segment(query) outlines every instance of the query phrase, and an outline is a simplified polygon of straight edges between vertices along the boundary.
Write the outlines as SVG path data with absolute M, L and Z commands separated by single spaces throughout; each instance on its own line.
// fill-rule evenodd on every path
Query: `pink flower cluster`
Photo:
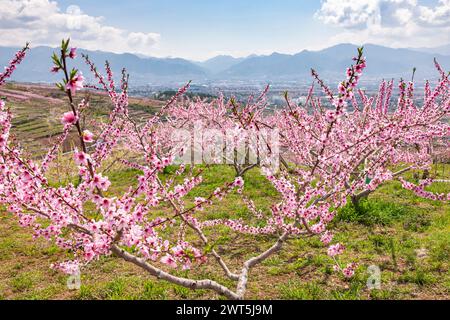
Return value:
M 355 65 L 347 69 L 347 78 L 338 85 L 337 95 L 320 79 L 318 74 L 313 70 L 313 76 L 329 101 L 328 105 L 324 104 L 321 98 L 314 96 L 314 86 L 310 90 L 305 105 L 296 105 L 286 96 L 287 108 L 279 110 L 274 116 L 263 119 L 263 125 L 275 127 L 280 131 L 281 149 L 286 150 L 289 160 L 296 166 L 280 174 L 268 177 L 284 200 L 273 208 L 273 220 L 284 226 L 285 230 L 298 234 L 298 225 L 303 226 L 309 234 L 320 234 L 323 243 L 328 246 L 332 240 L 331 234 L 326 229 L 328 224 L 334 217 L 337 209 L 347 203 L 347 197 L 374 190 L 384 182 L 394 179 L 404 171 L 392 172 L 392 166 L 399 165 L 408 168 L 423 168 L 431 165 L 430 145 L 438 139 L 450 137 L 450 125 L 444 120 L 450 113 L 449 76 L 440 71 L 441 79 L 433 90 L 428 82 L 426 87 L 422 106 L 418 106 L 413 84 L 400 83 L 400 98 L 395 109 L 391 102 L 393 93 L 394 81 L 382 82 L 376 97 L 368 97 L 364 91 L 358 89 L 358 82 L 366 66 L 366 62 L 360 50 Z M 448 195 L 434 195 L 404 182 L 404 187 L 415 191 L 418 195 L 438 200 L 448 199 Z M 343 245 L 331 245 L 327 252 L 334 257 L 343 251 Z M 347 106 L 350 101 L 353 110 L 349 111 Z M 441 70 L 440 66 L 436 63 L 437 69 Z M 347 274 L 352 274 L 350 267 Z
M 413 191 L 416 195 L 422 198 L 425 198 L 437 201 L 450 201 L 450 193 L 446 194 L 443 193 L 437 194 L 425 190 L 425 186 L 426 187 L 433 182 L 430 178 L 422 182 L 418 185 L 416 185 L 403 179 L 403 178 L 398 179 L 401 181 L 403 188 Z
M 422 106 L 417 106 L 413 85 L 400 84 L 400 100 L 392 111 L 391 99 L 394 83 L 382 81 L 377 97 L 369 97 L 357 87 L 366 63 L 360 50 L 353 66 L 347 69 L 347 78 L 339 84 L 335 95 L 313 70 L 313 76 L 327 97 L 327 105 L 310 89 L 305 105 L 296 105 L 285 95 L 287 107 L 271 115 L 265 113 L 267 87 L 257 99 L 250 97 L 246 104 L 221 96 L 210 101 L 181 99 L 189 84 L 184 87 L 155 115 L 140 126 L 128 113 L 128 77 L 124 70 L 118 90 L 110 66 L 106 64 L 106 77 L 102 76 L 91 61 L 85 57 L 99 88 L 108 94 L 114 107 L 108 120 L 98 126 L 101 130 L 93 132 L 81 127 L 79 120 L 89 106 L 86 101 L 75 107 L 71 97 L 84 86 L 84 76 L 75 69 L 67 70 L 65 58 L 76 59 L 76 49 L 68 50 L 68 40 L 61 56 L 53 55 L 55 66 L 67 76 L 58 87 L 67 93 L 71 110 L 63 114 L 64 132 L 41 163 L 29 159 L 21 149 L 10 142 L 11 114 L 0 100 L 0 203 L 17 216 L 22 225 L 32 227 L 36 236 L 52 240 L 60 247 L 73 252 L 74 259 L 53 266 L 73 275 L 82 266 L 102 256 L 118 253 L 141 265 L 159 262 L 168 267 L 189 269 L 196 263 L 205 263 L 210 254 L 229 275 L 224 263 L 202 230 L 221 225 L 239 233 L 277 237 L 274 251 L 279 249 L 288 237 L 315 236 L 327 247 L 327 253 L 336 265 L 345 248 L 342 243 L 333 243 L 333 234 L 328 228 L 338 209 L 346 204 L 348 197 L 362 192 L 375 190 L 380 184 L 397 176 L 389 168 L 399 164 L 425 168 L 430 162 L 428 148 L 433 139 L 444 138 L 450 134 L 450 127 L 444 120 L 450 111 L 449 79 L 436 62 L 441 78 L 434 89 L 427 83 Z M 277 173 L 267 167 L 262 170 L 279 195 L 279 199 L 263 212 L 249 199 L 243 200 L 250 213 L 250 220 L 215 219 L 204 213 L 205 209 L 235 191 L 243 193 L 245 168 L 235 165 L 237 177 L 207 195 L 189 194 L 202 183 L 201 169 L 180 167 L 173 173 L 171 168 L 177 155 L 181 153 L 178 142 L 170 138 L 172 130 L 194 126 L 197 120 L 221 133 L 234 132 L 231 144 L 241 142 L 244 130 L 278 129 L 285 165 Z M 72 130 L 76 128 L 80 144 L 73 154 L 80 178 L 78 183 L 55 186 L 47 181 L 46 172 L 51 169 L 56 152 Z M 136 172 L 136 178 L 125 191 L 114 190 L 105 170 L 106 161 L 111 159 L 119 147 L 131 157 L 119 161 Z M 424 189 L 430 181 L 417 186 L 402 180 L 403 187 L 421 196 L 436 200 L 449 200 L 449 195 L 434 195 Z M 1 85 L 25 55 L 25 50 L 18 53 L 5 73 L 0 76 Z M 353 262 L 340 270 L 347 277 L 353 276 L 357 267 Z M 187 231 L 198 236 L 199 241 L 188 243 Z M 274 252 L 255 257 L 261 261 Z
M 349 263 L 342 271 L 343 275 L 348 278 L 350 278 L 354 276 L 356 268 L 357 268 L 357 264 L 355 263 Z
M 11 77 L 12 73 L 16 70 L 17 66 L 18 65 L 22 62 L 26 55 L 26 51 L 29 49 L 28 44 L 21 50 L 16 52 L 15 57 L 10 61 L 8 66 L 5 69 L 3 73 L 0 73 L 0 86 L 4 84 L 7 79 Z
M 341 243 L 337 243 L 337 244 L 332 245 L 328 247 L 328 251 L 327 252 L 329 256 L 334 257 L 338 255 L 342 254 L 345 249 L 345 248 Z
M 76 91 L 77 91 L 83 88 L 83 83 L 85 79 L 82 74 L 81 72 L 77 74 L 67 82 L 66 87 L 67 90 L 70 90 L 71 94 L 74 95 L 75 95 Z
M 62 118 L 61 119 L 62 124 L 66 126 L 67 125 L 71 125 L 75 123 L 78 119 L 77 116 L 75 116 L 74 112 L 71 111 L 69 112 L 64 113 Z

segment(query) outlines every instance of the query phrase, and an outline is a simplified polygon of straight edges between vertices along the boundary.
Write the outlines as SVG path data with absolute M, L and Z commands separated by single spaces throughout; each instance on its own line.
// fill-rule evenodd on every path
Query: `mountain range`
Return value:
M 106 59 L 111 63 L 114 73 L 119 74 L 123 66 L 130 73 L 131 85 L 166 85 L 193 80 L 198 83 L 210 83 L 216 81 L 254 80 L 271 82 L 299 80 L 309 80 L 310 68 L 315 68 L 325 79 L 340 79 L 356 53 L 357 46 L 350 44 L 340 44 L 318 51 L 304 50 L 295 54 L 284 54 L 275 52 L 270 55 L 252 55 L 245 58 L 236 58 L 229 56 L 221 55 L 202 62 L 192 61 L 179 58 L 163 58 L 145 57 L 127 53 L 119 54 L 107 52 L 79 49 L 78 54 L 85 53 L 100 67 Z M 413 48 L 397 49 L 370 44 L 366 44 L 364 48 L 368 66 L 365 73 L 368 79 L 392 78 L 411 78 L 413 66 L 417 68 L 416 79 L 436 78 L 437 74 L 434 68 L 433 58 L 437 59 L 447 71 L 450 67 L 450 45 L 434 48 Z M 50 56 L 55 49 L 50 47 L 40 46 L 31 49 L 27 57 L 14 74 L 13 80 L 23 82 L 38 82 L 51 83 L 57 81 L 60 75 L 50 74 L 51 62 Z M 0 47 L 0 65 L 6 65 L 17 49 L 9 47 Z M 74 64 L 89 79 L 90 72 L 81 59 L 76 59 Z

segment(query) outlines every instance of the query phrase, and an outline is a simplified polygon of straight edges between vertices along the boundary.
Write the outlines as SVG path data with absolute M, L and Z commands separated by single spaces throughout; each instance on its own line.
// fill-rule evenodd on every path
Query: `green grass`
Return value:
M 385 200 L 371 199 L 372 200 L 362 199 L 357 207 L 354 206 L 350 203 L 338 211 L 337 221 L 353 222 L 360 223 L 367 226 L 380 225 L 391 225 L 394 221 L 398 221 L 408 216 L 416 216 L 417 214 L 414 209 L 406 205 L 402 205 L 397 203 L 384 201 Z
M 326 255 L 326 249 L 316 237 L 291 239 L 282 251 L 268 259 L 250 272 L 247 299 L 450 299 L 450 204 L 420 198 L 401 187 L 400 183 L 394 181 L 383 185 L 355 208 L 350 204 L 341 209 L 333 223 L 335 240 L 344 243 L 347 249 L 342 256 L 342 263 L 357 262 L 359 266 L 353 279 L 348 280 L 333 271 L 333 261 Z M 67 253 L 42 239 L 32 239 L 32 230 L 21 228 L 12 215 L 0 209 L 0 299 L 141 299 L 145 300 L 162 299 L 221 299 L 215 292 L 203 290 L 194 291 L 155 279 L 137 267 L 113 256 L 105 257 L 93 262 L 82 270 L 80 290 L 69 290 L 66 285 L 67 277 L 49 268 L 50 264 L 67 259 Z M 238 271 L 245 259 L 259 253 L 274 242 L 274 237 L 239 235 L 224 226 L 204 231 L 216 250 L 222 255 L 233 271 Z M 33 139 L 46 133 L 37 123 L 52 110 L 45 104 L 45 109 L 32 109 L 32 102 L 18 102 L 13 105 L 20 113 L 15 121 L 17 135 L 29 148 L 30 152 L 41 147 L 42 139 L 35 143 Z M 257 207 L 262 209 L 264 214 L 269 214 L 271 206 L 279 200 L 277 192 L 255 168 L 246 173 L 244 195 L 254 200 Z M 220 203 L 215 203 L 204 211 L 195 213 L 199 219 L 232 218 L 242 218 L 255 224 L 259 223 L 250 213 L 239 195 L 233 192 Z M 234 171 L 230 166 L 215 165 L 196 169 L 203 169 L 204 183 L 190 193 L 187 201 L 188 205 L 197 196 L 206 197 L 216 188 L 234 179 Z M 135 178 L 139 171 L 114 166 L 108 174 L 112 184 L 107 196 L 117 195 L 136 183 Z M 225 278 L 220 270 L 214 267 L 214 262 L 211 258 L 209 263 L 197 266 L 189 271 L 168 270 L 175 274 L 200 279 L 211 278 L 233 288 L 235 283 Z M 381 269 L 381 289 L 368 290 L 366 283 L 369 276 L 367 269 L 372 264 Z M 439 164 L 430 172 L 440 178 L 450 179 L 450 165 Z M 65 177 L 51 174 L 52 186 L 76 181 L 71 176 Z M 450 183 L 435 183 L 427 189 L 434 192 L 450 192 Z M 170 166 L 161 177 L 163 181 L 170 177 L 175 169 Z M 157 207 L 154 215 L 167 213 L 167 207 Z M 55 105 L 56 114 L 60 114 L 65 106 Z M 100 109 L 91 111 L 100 117 L 105 112 Z M 95 101 L 104 107 L 101 97 L 94 97 Z M 409 179 L 413 179 L 414 171 L 404 175 Z M 135 113 L 143 112 L 143 107 L 136 107 Z M 58 93 L 52 91 L 47 93 L 59 97 Z M 166 230 L 168 236 L 175 236 Z
M 351 281 L 332 271 L 333 263 L 317 238 L 300 238 L 289 241 L 284 249 L 251 271 L 247 298 L 254 299 L 400 299 L 431 298 L 448 299 L 450 295 L 449 252 L 450 246 L 450 204 L 421 199 L 399 187 L 397 182 L 389 182 L 365 199 L 357 209 L 350 204 L 340 210 L 334 225 L 337 241 L 343 242 L 348 247 L 342 257 L 343 264 L 355 260 L 359 265 L 356 276 Z M 65 260 L 65 254 L 55 246 L 42 240 L 32 241 L 30 231 L 19 227 L 11 215 L 3 212 L 0 217 L 0 298 L 6 299 L 219 299 L 218 295 L 209 291 L 194 291 L 154 279 L 138 268 L 115 257 L 105 257 L 92 263 L 83 270 L 80 290 L 67 290 L 65 276 L 48 268 L 52 262 Z M 269 236 L 241 236 L 224 227 L 205 231 L 216 249 L 220 251 L 233 270 L 238 270 L 243 260 L 268 247 L 275 239 Z M 256 205 L 267 213 L 270 206 L 278 199 L 275 191 L 259 174 L 256 168 L 246 174 L 245 195 L 255 200 Z M 255 222 L 237 193 L 232 193 L 221 202 L 197 214 L 202 218 L 240 217 Z M 233 179 L 234 175 L 232 168 L 225 166 L 213 166 L 202 169 L 205 183 L 189 195 L 190 200 L 196 196 L 206 196 L 218 186 Z M 113 185 L 109 193 L 113 194 L 123 191 L 128 185 L 133 184 L 139 170 L 112 170 L 109 175 Z M 175 274 L 197 278 L 208 277 L 227 285 L 234 286 L 233 282 L 224 278 L 221 272 L 207 265 L 201 265 L 190 271 L 176 271 Z M 366 285 L 368 275 L 367 267 L 371 265 L 376 265 L 381 269 L 382 289 L 369 290 Z M 163 176 L 163 181 L 173 173 L 173 168 L 169 168 Z M 449 192 L 449 185 L 440 185 L 439 190 Z M 164 212 L 165 208 L 156 208 L 160 212 Z
M 291 300 L 315 300 L 327 298 L 327 296 L 324 292 L 320 285 L 314 282 L 305 284 L 292 282 L 288 282 L 287 284 L 280 285 L 279 290 L 280 288 L 281 297 L 282 299 Z
M 14 292 L 22 292 L 31 288 L 32 288 L 34 279 L 33 278 L 33 273 L 19 273 L 19 274 L 11 279 L 11 286 Z

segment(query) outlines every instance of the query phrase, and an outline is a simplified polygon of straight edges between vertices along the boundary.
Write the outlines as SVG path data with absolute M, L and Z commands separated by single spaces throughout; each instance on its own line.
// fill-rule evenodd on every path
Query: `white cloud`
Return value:
M 85 13 L 76 5 L 70 5 L 65 12 L 60 9 L 55 1 L 43 0 L 0 0 L 0 46 L 20 46 L 29 40 L 33 46 L 44 45 L 57 46 L 63 38 L 70 37 L 73 45 L 87 49 L 110 51 L 119 53 L 124 52 L 131 52 L 145 54 L 151 54 L 160 37 L 157 33 L 132 32 L 111 26 L 105 25 L 103 17 L 94 17 Z
M 419 20 L 423 23 L 436 26 L 450 26 L 450 0 L 440 0 L 439 5 L 434 8 L 423 7 L 423 6 L 419 8 L 420 13 Z
M 417 0 L 324 0 L 319 11 L 316 13 L 315 17 L 327 24 L 339 27 L 343 30 L 330 40 L 334 42 L 373 43 L 397 47 L 432 47 L 450 43 L 450 0 L 439 0 L 435 6 L 424 6 L 419 4 Z

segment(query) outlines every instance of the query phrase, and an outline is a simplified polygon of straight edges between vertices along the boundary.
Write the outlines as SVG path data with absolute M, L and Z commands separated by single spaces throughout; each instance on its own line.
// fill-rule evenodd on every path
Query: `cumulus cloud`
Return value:
M 423 23 L 434 26 L 450 26 L 450 0 L 440 0 L 439 5 L 434 8 L 429 8 L 423 6 L 419 8 L 420 13 L 419 20 Z
M 332 41 L 362 43 L 367 42 L 400 47 L 420 47 L 425 46 L 429 47 L 443 45 L 450 43 L 450 0 L 439 0 L 435 6 L 423 6 L 416 0 L 324 0 L 319 11 L 315 14 L 316 18 L 327 24 L 339 27 L 344 31 L 333 37 Z
M 72 41 L 76 46 L 93 50 L 100 49 L 119 53 L 126 52 L 131 52 L 145 54 L 150 54 L 159 41 L 160 35 L 155 33 L 134 32 L 106 25 L 103 17 L 88 16 L 78 5 L 70 5 L 64 12 L 55 1 L 43 0 L 0 0 L 0 46 L 20 46 L 29 41 L 34 45 L 44 45 L 57 46 L 63 38 L 71 37 Z

